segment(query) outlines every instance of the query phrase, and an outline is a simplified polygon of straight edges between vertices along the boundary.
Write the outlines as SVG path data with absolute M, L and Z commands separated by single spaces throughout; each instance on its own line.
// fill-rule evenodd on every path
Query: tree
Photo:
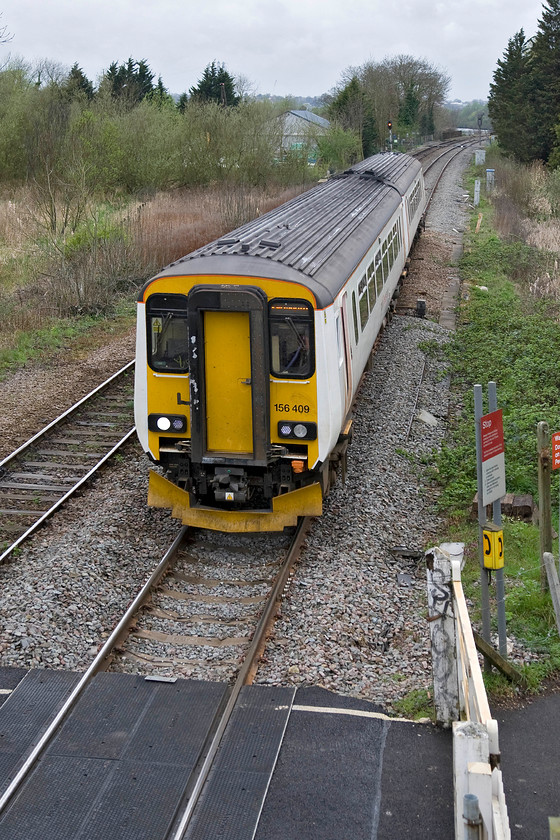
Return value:
M 84 99 L 88 101 L 92 100 L 94 96 L 94 90 L 93 85 L 76 62 L 72 67 L 63 84 L 63 89 L 69 99 Z
M 419 129 L 419 119 L 420 103 L 417 90 L 415 84 L 410 81 L 404 93 L 404 97 L 399 107 L 398 120 L 399 127 L 405 132 L 412 132 Z
M 372 109 L 357 75 L 353 75 L 344 87 L 338 91 L 329 104 L 327 110 L 328 116 L 331 121 L 336 123 L 345 131 L 353 132 L 359 136 L 362 150 L 362 157 L 368 157 L 376 151 L 376 135 Z
M 103 75 L 99 91 L 108 90 L 112 98 L 120 101 L 132 107 L 140 102 L 154 90 L 153 82 L 154 76 L 145 59 L 138 62 L 130 57 L 125 64 L 118 65 L 117 62 L 112 62 L 108 69 Z
M 216 102 L 224 106 L 234 106 L 239 103 L 240 97 L 236 95 L 235 84 L 235 80 L 227 71 L 224 64 L 219 64 L 214 60 L 205 69 L 202 76 L 197 85 L 190 88 L 189 93 L 192 99 L 198 102 Z
M 377 63 L 370 61 L 357 68 L 351 68 L 343 75 L 343 82 L 328 106 L 331 119 L 336 119 L 344 128 L 353 129 L 361 134 L 364 155 L 372 154 L 381 139 L 386 137 L 388 120 L 398 123 L 397 130 L 407 134 L 434 134 L 437 111 L 442 106 L 450 84 L 450 77 L 426 62 L 407 55 L 400 55 Z
M 531 79 L 531 98 L 534 103 L 533 118 L 533 129 L 535 140 L 535 158 L 548 161 L 556 140 L 554 129 L 560 114 L 560 0 L 548 0 L 543 9 L 542 19 L 539 21 L 537 34 L 532 41 L 530 53 Z
M 531 60 L 528 43 L 522 29 L 509 40 L 502 59 L 498 60 L 490 90 L 488 105 L 488 112 L 501 147 L 507 153 L 514 156 L 521 162 L 528 162 L 534 159 L 536 152 L 534 137 L 533 123 L 535 116 L 532 102 L 533 84 L 531 73 Z
M 8 43 L 12 40 L 14 36 L 8 32 L 7 25 L 2 25 L 4 26 L 0 26 L 0 43 Z M 0 18 L 3 16 L 0 12 Z
M 319 153 L 319 161 L 333 171 L 342 171 L 363 157 L 362 150 L 362 139 L 356 131 L 343 129 L 340 125 L 332 124 L 324 135 L 318 135 L 316 140 Z
M 173 98 L 169 93 L 163 84 L 161 76 L 159 76 L 157 84 L 147 96 L 146 100 L 160 109 L 171 106 L 174 107 L 175 105 Z

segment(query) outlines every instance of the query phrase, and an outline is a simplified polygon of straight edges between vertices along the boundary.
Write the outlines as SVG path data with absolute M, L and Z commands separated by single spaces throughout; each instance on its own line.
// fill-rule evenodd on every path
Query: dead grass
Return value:
M 495 225 L 500 237 L 507 241 L 520 241 L 539 251 L 539 259 L 535 261 L 535 271 L 527 278 L 532 296 L 560 300 L 560 200 L 560 179 L 557 173 L 548 171 L 540 162 L 524 166 L 499 157 L 494 163 L 497 187 L 492 200 L 495 210 Z
M 35 331 L 58 317 L 109 314 L 124 296 L 134 300 L 136 288 L 162 267 L 297 195 L 308 187 L 283 188 L 269 191 L 237 185 L 217 185 L 210 188 L 184 189 L 158 194 L 152 199 L 109 214 L 103 209 L 103 226 L 93 221 L 89 235 L 71 232 L 63 242 L 45 236 L 40 230 L 33 209 L 31 192 L 23 188 L 0 200 L 0 305 L 3 315 L 0 325 L 0 346 L 11 341 L 14 333 Z
M 274 192 L 253 188 L 246 188 L 236 185 L 224 186 L 202 189 L 187 189 L 157 194 L 153 199 L 138 206 L 129 216 L 130 231 L 139 254 L 139 261 L 150 270 L 146 273 L 151 273 L 281 204 L 303 191 L 303 186 Z

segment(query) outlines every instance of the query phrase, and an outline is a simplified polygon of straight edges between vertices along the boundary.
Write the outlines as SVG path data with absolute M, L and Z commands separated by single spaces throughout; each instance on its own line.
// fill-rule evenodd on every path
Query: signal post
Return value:
M 480 567 L 482 626 L 482 635 L 485 641 L 490 644 L 491 633 L 490 620 L 489 582 L 492 571 L 495 571 L 498 620 L 499 654 L 507 659 L 507 644 L 505 610 L 504 559 L 504 545 L 501 514 L 501 498 L 506 494 L 505 477 L 505 458 L 502 413 L 497 407 L 496 382 L 490 382 L 488 388 L 489 413 L 483 416 L 483 405 L 482 386 L 474 385 L 478 496 L 479 549 Z M 493 522 L 487 523 L 486 506 L 493 504 Z M 485 666 L 489 668 L 489 662 L 485 658 Z

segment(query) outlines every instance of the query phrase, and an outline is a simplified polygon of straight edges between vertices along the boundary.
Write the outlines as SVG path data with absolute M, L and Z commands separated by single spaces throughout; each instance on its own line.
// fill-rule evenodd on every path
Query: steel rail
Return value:
M 226 728 L 228 724 L 240 693 L 252 668 L 254 659 L 258 655 L 263 638 L 266 633 L 278 601 L 285 586 L 292 567 L 310 525 L 310 517 L 300 519 L 292 543 L 271 591 L 265 608 L 259 620 L 245 658 L 241 666 L 224 710 L 220 717 L 216 730 L 193 787 L 177 828 L 171 840 L 183 840 L 204 786 L 209 774 Z
M 132 360 L 112 376 L 60 415 L 31 438 L 10 454 L 0 461 L 0 470 L 7 464 L 23 452 L 53 428 L 69 416 L 94 396 L 100 392 L 111 384 L 134 365 L 136 361 Z
M 35 764 L 50 742 L 59 727 L 73 708 L 95 675 L 103 669 L 103 665 L 124 632 L 137 610 L 142 604 L 153 587 L 160 581 L 181 545 L 188 530 L 187 526 L 183 526 L 171 546 L 160 561 L 150 577 L 139 591 L 125 613 L 92 662 L 49 725 L 0 799 L 0 814 L 3 812 Z

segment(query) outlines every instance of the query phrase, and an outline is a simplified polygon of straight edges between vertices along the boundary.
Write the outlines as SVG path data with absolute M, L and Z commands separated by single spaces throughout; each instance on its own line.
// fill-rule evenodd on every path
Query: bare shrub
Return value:
M 513 280 L 525 286 L 534 297 L 560 300 L 560 221 L 557 217 L 560 210 L 560 173 L 547 171 L 540 162 L 526 166 L 501 157 L 492 161 L 495 168 L 498 187 L 492 197 L 495 213 L 496 229 L 503 240 L 526 243 L 530 248 L 519 251 L 515 265 L 511 267 L 510 275 Z
M 29 189 L 21 187 L 14 190 L 0 199 L 0 242 L 4 242 L 14 255 L 20 252 L 28 243 L 33 227 L 30 223 L 29 215 L 27 209 L 29 202 Z
M 104 314 L 113 310 L 118 299 L 128 288 L 144 279 L 143 267 L 139 265 L 131 237 L 124 226 L 120 235 L 105 239 L 95 239 L 88 247 L 84 247 L 72 254 L 71 258 L 66 258 L 62 255 L 54 254 L 48 270 L 43 274 L 42 281 L 47 290 L 45 294 L 58 315 L 64 316 L 80 314 Z

